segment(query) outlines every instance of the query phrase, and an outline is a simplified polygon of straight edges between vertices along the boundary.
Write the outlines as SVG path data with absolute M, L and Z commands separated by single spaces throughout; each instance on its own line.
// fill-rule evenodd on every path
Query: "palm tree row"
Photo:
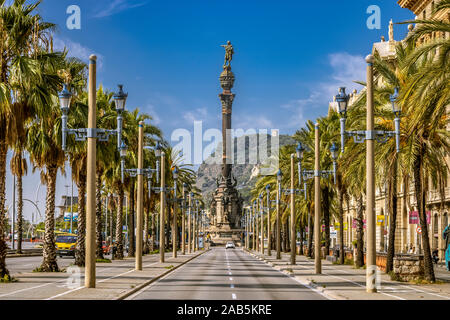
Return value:
M 11 171 L 17 178 L 18 208 L 17 233 L 22 236 L 22 183 L 28 169 L 27 157 L 34 172 L 39 170 L 42 183 L 46 185 L 45 226 L 42 264 L 37 270 L 47 272 L 59 271 L 56 258 L 55 235 L 55 195 L 58 172 L 65 174 L 67 162 L 71 169 L 72 177 L 78 188 L 78 212 L 76 256 L 75 263 L 80 266 L 85 264 L 86 193 L 86 142 L 75 141 L 73 137 L 68 138 L 68 149 L 65 153 L 61 147 L 61 112 L 59 106 L 58 93 L 66 83 L 74 95 L 68 117 L 68 128 L 86 128 L 88 111 L 87 66 L 80 60 L 68 57 L 70 52 L 54 52 L 52 36 L 55 25 L 44 21 L 37 11 L 41 1 L 26 4 L 26 0 L 16 0 L 8 6 L 5 0 L 0 1 L 0 205 L 0 277 L 10 276 L 6 264 L 6 210 L 5 205 L 6 183 L 6 161 L 8 150 L 12 150 Z M 97 204 L 96 209 L 97 257 L 103 258 L 103 228 L 105 219 L 102 213 L 102 195 L 111 197 L 107 210 L 116 212 L 110 216 L 110 228 L 115 225 L 116 259 L 123 259 L 124 245 L 122 228 L 124 223 L 124 197 L 129 200 L 130 213 L 128 217 L 129 256 L 134 256 L 134 220 L 136 189 L 136 179 L 128 176 L 121 182 L 119 151 L 114 145 L 117 141 L 97 143 Z M 123 134 L 124 143 L 130 146 L 126 159 L 126 167 L 137 168 L 137 149 L 138 123 L 145 120 L 144 132 L 150 135 L 146 143 L 154 146 L 158 140 L 166 152 L 166 168 L 180 167 L 179 186 L 179 195 L 184 183 L 188 190 L 192 190 L 195 179 L 193 171 L 187 165 L 181 165 L 179 155 L 175 154 L 163 139 L 161 129 L 148 123 L 152 118 L 150 114 L 140 113 L 138 108 L 123 114 L 124 121 Z M 113 93 L 100 85 L 97 92 L 97 127 L 112 128 L 116 126 L 116 117 Z M 150 183 L 155 187 L 156 181 L 154 176 L 148 179 L 144 200 L 146 218 L 145 229 L 148 234 L 151 219 L 154 226 L 154 214 L 159 208 L 159 201 L 153 190 L 148 190 Z M 144 151 L 144 166 L 155 168 L 157 160 L 153 152 Z M 166 180 L 169 185 L 173 185 L 172 175 L 168 169 Z M 148 252 L 148 235 L 144 248 Z M 21 241 L 19 237 L 19 250 Z
M 429 37 L 435 39 L 425 43 L 419 40 L 431 35 L 450 32 L 450 22 L 431 20 L 417 20 L 404 22 L 417 24 L 405 40 L 397 44 L 395 61 L 385 61 L 376 54 L 374 68 L 377 79 L 375 87 L 375 130 L 394 131 L 390 97 L 396 87 L 400 93 L 397 102 L 400 106 L 402 115 L 401 130 L 401 151 L 397 154 L 394 138 L 376 146 L 376 184 L 378 188 L 386 188 L 389 214 L 391 218 L 386 271 L 393 271 L 394 249 L 399 185 L 402 184 L 403 196 L 405 201 L 412 183 L 415 203 L 419 216 L 424 257 L 425 279 L 435 282 L 426 217 L 427 198 L 426 193 L 431 187 L 440 191 L 442 203 L 445 198 L 444 188 L 449 169 L 446 160 L 450 147 L 446 108 L 450 103 L 450 39 Z M 321 189 L 323 220 L 325 231 L 322 237 L 324 241 L 325 252 L 328 252 L 330 240 L 329 229 L 330 216 L 339 223 L 338 242 L 340 250 L 339 263 L 344 264 L 343 226 L 344 204 L 349 207 L 349 198 L 356 199 L 357 251 L 355 262 L 357 266 L 363 266 L 363 235 L 365 184 L 365 145 L 348 141 L 345 153 L 339 155 L 336 184 L 326 179 L 321 179 Z M 320 165 L 322 169 L 331 169 L 331 158 L 327 151 L 331 143 L 340 141 L 339 113 L 330 109 L 328 115 L 315 120 L 320 124 L 320 147 L 322 151 Z M 347 124 L 348 130 L 365 130 L 366 118 L 365 106 L 366 102 L 365 89 L 354 98 L 348 111 Z M 302 163 L 304 168 L 312 169 L 314 162 L 314 123 L 308 120 L 307 125 L 294 135 L 295 139 L 308 147 Z M 305 221 L 315 205 L 309 183 L 307 191 L 308 196 L 306 200 L 298 195 L 296 202 L 297 224 L 302 233 Z M 290 154 L 295 152 L 293 145 L 280 150 L 280 169 L 289 173 Z M 267 184 L 275 185 L 275 177 L 263 177 L 256 183 L 253 193 L 256 197 Z M 443 0 L 436 7 L 436 12 L 450 7 L 450 0 Z M 282 215 L 283 223 L 287 223 L 288 215 L 285 207 Z M 288 179 L 283 179 L 282 186 L 288 188 L 289 184 Z M 364 86 L 365 82 L 357 82 Z

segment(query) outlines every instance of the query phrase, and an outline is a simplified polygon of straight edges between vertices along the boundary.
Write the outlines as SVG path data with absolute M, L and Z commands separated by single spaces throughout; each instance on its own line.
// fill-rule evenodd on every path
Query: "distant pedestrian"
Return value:
M 448 225 L 444 230 L 443 234 L 443 238 L 445 242 L 444 244 L 445 252 L 445 262 L 447 270 L 448 271 L 450 271 L 450 225 Z

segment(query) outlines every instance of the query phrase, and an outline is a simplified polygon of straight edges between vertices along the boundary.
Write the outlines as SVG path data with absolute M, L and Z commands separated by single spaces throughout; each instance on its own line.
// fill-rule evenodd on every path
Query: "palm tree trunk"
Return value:
M 135 188 L 134 181 L 132 181 L 130 187 L 130 192 L 129 196 L 130 202 L 130 210 L 129 219 L 128 226 L 129 224 L 128 236 L 129 242 L 128 257 L 134 257 L 135 255 L 135 225 L 134 221 L 135 209 Z
M 43 261 L 40 268 L 40 271 L 45 272 L 58 272 L 59 270 L 56 259 L 55 232 L 55 221 L 54 217 L 55 205 L 55 195 L 57 172 L 58 168 L 55 166 L 47 166 L 46 180 L 47 187 L 46 202 L 45 225 L 45 229 L 43 249 Z
M 170 233 L 171 227 L 170 210 L 171 206 L 169 205 L 166 206 L 165 224 L 165 228 L 166 244 L 166 249 L 169 249 L 170 247 Z M 168 197 L 166 194 L 166 203 L 168 203 Z M 194 237 L 194 242 L 195 240 L 195 235 Z
M 344 194 L 343 190 L 339 188 L 338 190 L 339 204 L 339 216 L 338 214 L 339 226 L 340 226 L 338 234 L 339 250 L 339 264 L 344 264 L 345 260 L 344 241 L 344 207 L 343 209 Z
M 358 268 L 362 267 L 364 264 L 364 216 L 363 199 L 362 194 L 358 196 L 357 205 L 357 244 L 356 259 L 355 263 Z
M 97 170 L 97 174 L 96 179 L 97 179 L 96 186 L 96 253 L 97 259 L 104 259 L 103 251 L 102 222 L 102 205 L 101 192 L 102 182 L 101 178 L 103 173 L 99 170 Z
M 323 211 L 323 216 L 325 228 L 325 255 L 323 258 L 324 260 L 328 254 L 329 256 L 330 248 L 330 200 L 329 195 L 330 197 L 330 191 L 328 187 L 325 187 L 322 191 L 322 195 L 323 195 L 322 199 Z
M 143 254 L 148 254 L 149 252 L 149 215 L 148 208 L 146 205 L 144 208 L 144 237 Z
M 424 276 L 426 280 L 434 282 L 435 280 L 435 276 L 431 256 L 431 252 L 428 234 L 428 229 L 426 219 L 426 195 L 423 184 L 424 183 L 423 170 L 423 155 L 425 152 L 425 145 L 422 145 L 420 150 L 418 154 L 414 160 L 414 180 L 416 201 L 419 214 L 420 225 L 422 230 L 422 241 L 424 260 Z
M 281 234 L 281 250 L 282 252 L 286 252 L 286 240 L 285 227 L 285 223 L 282 223 Z
M 23 230 L 23 187 L 22 182 L 23 180 L 21 162 L 17 169 L 18 170 L 17 179 L 16 186 L 17 184 L 17 193 L 18 197 L 17 204 L 17 232 L 18 236 L 17 249 L 16 253 L 22 253 Z
M 77 240 L 75 256 L 75 265 L 81 267 L 85 266 L 85 250 L 86 228 L 86 200 L 85 196 L 86 190 L 86 175 L 83 174 L 79 176 L 79 180 L 77 184 L 78 192 L 78 208 L 77 231 Z
M 116 210 L 115 206 L 115 202 L 114 195 L 111 193 L 109 196 L 109 201 L 108 201 L 110 209 L 109 230 L 110 242 L 108 243 L 112 246 L 114 238 L 114 232 L 113 234 L 114 226 L 114 211 Z M 111 253 L 112 255 L 112 250 Z
M 152 212 L 151 217 L 151 224 L 152 222 L 151 229 L 151 235 L 150 250 L 152 253 L 155 249 L 155 245 L 156 229 L 155 218 L 156 220 L 155 214 L 156 213 Z
M 116 250 L 115 259 L 117 259 L 121 260 L 124 258 L 123 251 L 123 235 L 122 231 L 123 227 L 123 208 L 124 192 L 122 186 L 120 186 L 118 192 L 117 202 L 116 225 Z
M 6 196 L 6 164 L 7 150 L 7 146 L 4 139 L 0 139 L 0 278 L 7 276 L 9 276 L 9 272 L 6 266 L 6 255 L 7 251 L 6 240 L 5 236 L 7 232 L 6 227 L 6 210 L 5 206 Z M 3 123 L 4 122 L 0 120 Z
M 388 180 L 388 196 L 389 214 L 390 218 L 388 247 L 386 267 L 386 273 L 387 273 L 393 270 L 393 263 L 395 252 L 395 233 L 396 229 L 397 209 L 397 200 L 398 202 L 397 193 L 397 157 L 395 156 L 393 167 L 393 169 L 389 175 Z
M 309 214 L 308 219 L 308 257 L 312 258 L 313 250 L 312 251 L 313 232 L 314 231 L 313 224 L 313 215 L 314 211 L 313 207 L 310 202 L 308 205 Z
M 304 239 L 304 228 L 301 217 L 299 223 L 300 234 L 299 241 L 300 241 L 299 254 L 300 255 L 304 255 L 303 245 Z

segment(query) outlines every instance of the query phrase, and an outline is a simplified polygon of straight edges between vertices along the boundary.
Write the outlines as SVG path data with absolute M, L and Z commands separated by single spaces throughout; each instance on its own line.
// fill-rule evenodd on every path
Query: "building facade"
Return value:
M 421 253 L 421 239 L 419 222 L 416 218 L 417 210 L 412 180 L 408 185 L 403 181 L 399 181 L 398 192 L 397 212 L 395 242 L 395 252 L 402 253 L 414 252 Z M 430 181 L 430 189 L 427 194 L 427 216 L 431 249 L 438 250 L 440 259 L 444 259 L 444 241 L 442 237 L 443 230 L 449 225 L 450 201 L 450 181 L 445 181 L 445 186 L 443 194 L 438 190 L 433 189 Z M 387 186 L 378 186 L 376 191 L 377 239 L 377 251 L 382 252 L 387 251 L 387 243 L 390 221 L 387 197 Z M 433 15 L 434 8 L 441 0 L 401 0 L 397 3 L 403 8 L 409 9 L 416 15 L 416 19 L 435 19 L 448 22 L 450 18 L 450 9 Z M 357 200 L 349 196 L 344 205 L 344 245 L 350 248 L 354 247 L 352 243 L 356 238 L 356 225 L 353 220 L 357 214 Z M 387 42 L 383 36 L 380 42 L 374 43 L 372 53 L 389 62 L 395 62 L 396 56 L 395 47 L 398 42 L 394 38 L 394 27 L 392 20 L 389 25 L 389 36 Z M 449 34 L 441 33 L 419 39 L 419 45 L 436 38 L 448 38 Z M 349 109 L 360 93 L 355 90 L 350 94 Z M 381 86 L 383 79 L 375 74 L 375 83 Z M 334 101 L 330 103 L 330 108 L 337 110 L 337 105 Z M 415 28 L 411 25 L 407 27 L 410 32 Z M 446 162 L 450 165 L 449 158 Z

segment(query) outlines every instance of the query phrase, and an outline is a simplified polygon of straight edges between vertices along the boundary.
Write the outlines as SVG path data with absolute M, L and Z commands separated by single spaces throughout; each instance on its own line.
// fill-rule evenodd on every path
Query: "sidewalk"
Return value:
M 350 265 L 335 265 L 328 261 L 322 259 L 322 274 L 316 276 L 315 271 L 314 260 L 300 255 L 296 255 L 296 265 L 290 265 L 290 253 L 282 253 L 282 260 L 276 260 L 276 251 L 272 251 L 272 256 L 263 255 L 253 251 L 249 251 L 245 249 L 245 251 L 268 264 L 274 268 L 292 277 L 300 283 L 318 290 L 332 298 L 340 300 L 450 300 L 450 281 L 448 280 L 442 284 L 417 285 L 405 282 L 396 282 L 390 280 L 390 276 L 379 270 L 379 275 L 380 285 L 377 293 L 367 293 L 365 287 L 365 283 L 366 269 L 357 269 Z M 435 272 L 437 278 L 445 279 L 439 276 L 442 271 L 439 270 Z M 441 274 L 445 277 L 445 272 Z
M 171 272 L 191 260 L 207 251 L 202 250 L 194 253 L 182 255 L 179 251 L 177 258 L 172 258 L 172 252 L 165 254 L 165 263 L 159 263 L 159 254 L 147 255 L 143 256 L 143 271 L 134 271 L 135 263 L 135 258 L 126 258 L 123 260 L 114 260 L 110 263 L 97 263 L 96 272 L 97 281 L 96 288 L 84 288 L 84 268 L 68 268 L 69 273 L 65 272 L 57 273 L 23 273 L 13 276 L 20 281 L 12 283 L 0 283 L 0 300 L 12 299 L 25 300 L 117 300 L 123 299 L 156 280 Z

